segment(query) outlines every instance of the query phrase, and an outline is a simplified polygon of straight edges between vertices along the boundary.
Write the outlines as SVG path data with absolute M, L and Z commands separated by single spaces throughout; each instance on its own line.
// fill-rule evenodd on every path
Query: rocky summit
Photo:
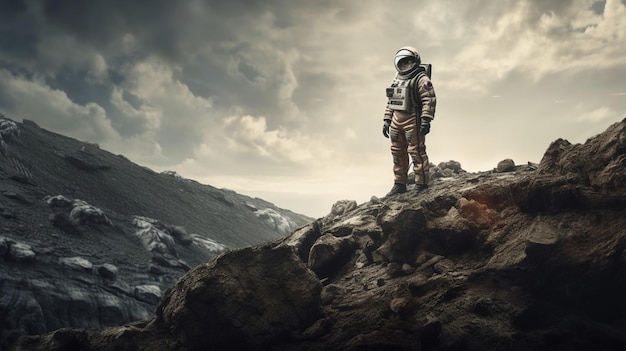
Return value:
M 40 334 L 67 327 L 82 328 L 98 328 L 121 325 L 151 318 L 157 304 L 164 292 L 191 268 L 227 251 L 273 241 L 284 237 L 313 219 L 275 206 L 266 201 L 241 195 L 229 190 L 219 189 L 183 178 L 174 172 L 157 173 L 133 163 L 124 157 L 101 150 L 97 145 L 86 143 L 47 131 L 27 119 L 20 123 L 0 115 L 0 350 L 8 348 L 21 335 Z
M 330 214 L 294 230 L 288 237 L 224 253 L 190 270 L 161 296 L 154 315 L 144 321 L 106 329 L 61 329 L 44 335 L 23 337 L 14 345 L 14 350 L 463 350 L 626 350 L 626 126 L 626 119 L 580 145 L 559 139 L 551 144 L 539 164 L 516 165 L 507 159 L 489 172 L 465 173 L 456 162 L 443 163 L 435 169 L 436 178 L 428 189 L 377 199 L 359 205 L 352 201 L 337 201 Z

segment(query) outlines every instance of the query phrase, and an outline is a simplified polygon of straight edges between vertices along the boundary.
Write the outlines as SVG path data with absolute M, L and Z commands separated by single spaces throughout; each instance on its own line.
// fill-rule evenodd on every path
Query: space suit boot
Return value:
M 416 184 L 414 189 L 413 192 L 416 193 L 420 193 L 427 189 L 428 189 L 429 186 L 426 184 Z
M 406 184 L 396 183 L 394 183 L 394 185 L 390 191 L 386 195 L 386 197 L 391 196 L 397 194 L 405 193 L 407 191 Z

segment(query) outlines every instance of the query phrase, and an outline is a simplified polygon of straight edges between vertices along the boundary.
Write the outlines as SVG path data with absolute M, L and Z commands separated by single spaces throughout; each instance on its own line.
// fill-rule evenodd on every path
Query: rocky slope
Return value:
M 174 284 L 187 270 L 228 250 L 275 241 L 314 219 L 279 208 L 268 202 L 187 180 L 172 172 L 157 173 L 134 164 L 122 156 L 109 153 L 92 144 L 85 143 L 47 131 L 28 121 L 18 123 L 0 115 L 0 351 L 22 335 L 43 333 L 64 327 L 101 328 L 150 318 L 163 292 Z
M 510 162 L 502 162 L 495 171 L 478 173 L 446 172 L 425 191 L 372 200 L 360 205 L 350 201 L 339 201 L 330 214 L 296 230 L 287 238 L 226 253 L 192 269 L 162 296 L 154 316 L 147 321 L 108 329 L 63 329 L 45 335 L 20 338 L 14 350 L 457 350 L 626 350 L 626 143 L 626 119 L 584 143 L 573 145 L 563 139 L 552 142 L 539 165 L 511 166 Z

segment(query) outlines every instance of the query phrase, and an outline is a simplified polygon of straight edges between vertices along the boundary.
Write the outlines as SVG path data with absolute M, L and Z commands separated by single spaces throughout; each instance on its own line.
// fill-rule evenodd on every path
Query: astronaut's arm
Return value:
M 391 109 L 387 108 L 386 107 L 383 119 L 383 123 L 382 132 L 384 137 L 389 138 L 389 130 L 391 123 L 392 116 L 392 112 Z
M 421 79 L 419 83 L 419 98 L 421 102 L 422 110 L 421 108 L 420 118 L 425 119 L 431 120 L 434 118 L 436 107 L 436 96 L 434 88 L 431 81 L 426 77 Z

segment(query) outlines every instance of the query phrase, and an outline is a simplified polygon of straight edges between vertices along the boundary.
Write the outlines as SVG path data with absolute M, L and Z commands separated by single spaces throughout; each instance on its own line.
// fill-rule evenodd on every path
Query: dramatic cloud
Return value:
M 57 0 L 39 1 L 0 1 L 0 112 L 15 119 L 29 118 L 47 129 L 97 144 L 156 170 L 172 169 L 186 177 L 264 198 L 281 206 L 312 215 L 324 215 L 336 199 L 368 200 L 372 195 L 382 196 L 392 184 L 390 146 L 380 131 L 385 101 L 384 90 L 394 77 L 392 58 L 397 49 L 408 44 L 419 48 L 424 61 L 434 64 L 433 80 L 440 104 L 427 142 L 430 159 L 435 163 L 454 159 L 471 171 L 492 169 L 499 160 L 510 157 L 519 163 L 538 162 L 549 143 L 560 137 L 579 143 L 625 117 L 626 45 L 626 2 L 622 0 L 511 0 L 371 1 L 206 0 L 156 1 L 93 0 L 87 1 Z
M 104 109 L 95 103 L 80 105 L 72 102 L 63 91 L 50 88 L 42 81 L 35 79 L 26 79 L 16 76 L 5 70 L 0 70 L 0 91 L 2 95 L 2 101 L 6 101 L 6 106 L 16 115 L 29 119 L 32 115 L 38 120 L 42 120 L 37 116 L 45 116 L 46 123 L 51 129 L 60 130 L 68 130 L 84 140 L 95 142 L 104 142 L 119 138 L 111 126 Z

